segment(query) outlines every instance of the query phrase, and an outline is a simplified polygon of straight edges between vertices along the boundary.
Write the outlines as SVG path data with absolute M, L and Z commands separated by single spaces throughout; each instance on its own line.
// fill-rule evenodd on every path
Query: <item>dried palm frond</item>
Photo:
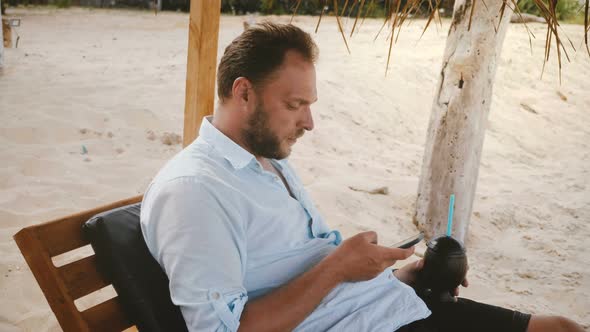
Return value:
M 411 0 L 406 3 L 406 4 L 399 15 L 400 19 L 399 18 L 398 29 L 398 33 L 396 39 L 396 43 L 401 31 L 401 27 L 405 21 L 411 14 L 416 12 L 419 8 L 419 6 L 421 2 L 420 0 Z
M 319 26 L 323 15 L 327 6 L 327 1 L 329 0 L 324 0 L 324 4 L 322 8 L 322 10 L 319 17 L 318 22 L 315 29 L 315 33 L 319 32 L 318 31 Z
M 336 13 L 338 13 L 338 0 L 334 0 L 334 10 L 336 14 L 336 18 L 338 26 L 346 47 L 349 54 L 351 53 L 345 36 L 344 33 L 340 19 L 340 16 Z
M 385 3 L 386 13 L 387 13 L 383 24 L 374 39 L 374 42 L 378 37 L 383 29 L 391 19 L 393 14 L 393 10 L 392 9 L 393 5 L 389 5 L 388 7 L 388 4 L 393 2 L 395 0 L 386 0 Z
M 397 7 L 395 13 L 396 13 L 392 25 L 392 30 L 388 55 L 386 66 L 385 75 L 387 74 L 389 67 L 390 60 L 394 37 L 395 33 L 395 29 L 398 22 L 398 20 L 400 16 L 397 14 L 399 11 L 401 3 L 401 0 L 397 0 Z M 401 29 L 401 25 L 400 27 L 397 29 Z
M 347 17 L 350 17 L 351 14 L 355 8 L 355 7 L 359 2 L 359 0 L 355 0 L 355 1 L 350 8 L 348 13 Z
M 347 8 L 349 1 L 350 0 L 346 0 L 343 7 L 342 12 L 341 10 L 340 16 L 344 16 L 346 8 Z
M 530 49 L 531 51 L 531 56 L 533 53 L 532 41 L 531 37 L 536 38 L 532 31 L 531 31 L 523 18 L 521 11 L 517 4 L 516 0 L 511 0 L 511 2 L 512 6 L 508 5 L 510 9 L 518 15 L 524 26 L 527 32 L 528 36 Z M 484 0 L 482 0 L 483 4 L 485 5 L 486 9 L 488 8 Z
M 557 0 L 548 0 L 548 6 L 541 0 L 533 0 L 539 9 L 541 14 L 547 23 L 547 30 L 545 48 L 545 53 L 541 76 L 542 77 L 546 63 L 549 59 L 552 39 L 555 39 L 558 62 L 559 74 L 559 79 L 561 84 L 561 76 L 562 60 L 561 49 L 563 51 L 568 61 L 569 61 L 569 57 L 560 37 L 558 30 L 559 24 L 557 19 L 556 8 Z
M 294 9 L 293 13 L 291 17 L 290 24 L 291 24 L 293 20 L 295 15 L 296 15 L 297 11 L 298 10 L 300 5 L 302 1 L 303 0 L 297 0 L 297 2 Z
M 375 0 L 371 0 L 371 1 L 367 7 L 367 9 L 366 9 L 359 27 L 359 29 L 357 29 L 357 35 L 360 30 L 360 28 L 363 24 L 365 21 L 366 17 L 371 15 L 374 9 L 375 5 Z
M 402 0 L 384 0 L 383 5 L 386 14 L 382 25 L 374 38 L 375 42 L 386 26 L 390 29 L 386 39 L 389 43 L 388 55 L 385 72 L 388 72 L 393 44 L 397 42 L 401 33 L 402 26 L 410 16 L 422 13 L 424 6 L 427 6 L 427 21 L 420 37 L 420 40 L 426 31 L 437 18 L 442 27 L 442 22 L 438 13 L 442 0 L 405 0 L 402 7 Z M 575 53 L 576 49 L 571 41 L 561 29 L 557 17 L 556 7 L 559 0 L 532 0 L 540 12 L 547 25 L 547 31 L 545 41 L 544 59 L 542 73 L 544 72 L 545 65 L 548 61 L 551 53 L 551 48 L 554 41 L 557 54 L 560 82 L 561 78 L 562 59 L 563 55 L 569 62 L 570 58 L 563 41 L 566 38 Z M 377 5 L 375 0 L 368 1 L 364 0 L 345 1 L 342 11 L 338 9 L 338 0 L 334 0 L 333 5 L 338 27 L 348 52 L 351 52 L 345 34 L 341 19 L 349 8 L 347 17 L 350 17 L 355 8 L 357 9 L 356 16 L 350 32 L 350 38 L 363 24 L 366 17 L 370 15 Z M 497 32 L 502 21 L 505 17 L 507 7 L 522 19 L 522 14 L 517 4 L 518 0 L 502 0 L 498 15 L 498 21 L 492 24 L 493 28 Z M 585 0 L 584 7 L 584 42 L 587 53 L 590 57 L 590 45 L 588 41 L 590 32 L 590 0 Z M 468 31 L 471 29 L 475 8 L 479 1 L 486 11 L 490 9 L 484 0 L 476 0 L 472 0 L 468 8 L 469 14 Z M 523 22 L 528 36 L 530 49 L 532 54 L 532 38 L 536 38 L 527 24 Z M 317 32 L 328 2 L 325 0 L 316 28 Z M 298 0 L 295 9 L 295 13 L 302 0 Z M 359 26 L 358 21 L 364 11 L 363 17 Z
M 435 15 L 438 11 L 438 9 L 440 5 L 441 0 L 436 0 L 436 2 L 430 14 L 426 24 L 424 28 L 420 37 L 420 40 L 428 28 L 430 24 L 435 17 Z M 429 4 L 432 8 L 432 4 L 429 0 Z M 442 27 L 442 22 L 441 25 Z
M 496 33 L 499 30 L 500 26 L 501 23 L 504 16 L 505 9 L 507 4 L 508 3 L 504 0 L 500 8 L 500 15 L 497 26 L 494 26 Z
M 350 36 L 351 38 L 353 34 L 355 29 L 356 25 L 361 13 L 361 9 L 363 8 L 365 1 L 366 0 L 361 0 L 360 6 L 355 20 L 353 26 L 351 30 Z

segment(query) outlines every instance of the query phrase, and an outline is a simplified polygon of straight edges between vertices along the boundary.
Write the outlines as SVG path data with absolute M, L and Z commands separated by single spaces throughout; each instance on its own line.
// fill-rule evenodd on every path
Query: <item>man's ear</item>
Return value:
M 249 97 L 249 92 L 252 88 L 252 84 L 247 78 L 243 77 L 239 77 L 234 80 L 232 88 L 232 95 L 238 103 L 242 104 L 243 103 L 248 103 Z

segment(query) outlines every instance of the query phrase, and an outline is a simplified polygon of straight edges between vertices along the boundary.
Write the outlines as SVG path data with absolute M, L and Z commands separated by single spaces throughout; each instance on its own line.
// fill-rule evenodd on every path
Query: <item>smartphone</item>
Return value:
M 392 245 L 389 247 L 396 248 L 407 249 L 417 244 L 424 239 L 424 233 L 420 232 L 420 233 L 409 238 Z

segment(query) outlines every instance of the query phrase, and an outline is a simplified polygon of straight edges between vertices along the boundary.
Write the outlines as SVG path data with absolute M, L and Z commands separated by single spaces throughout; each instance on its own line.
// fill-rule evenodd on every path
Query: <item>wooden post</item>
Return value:
M 198 131 L 203 117 L 213 114 L 214 104 L 215 84 L 220 13 L 221 5 L 220 0 L 191 0 L 190 9 L 189 37 L 187 67 L 186 90 L 184 120 L 183 145 L 187 147 L 198 135 Z
M 4 48 L 11 48 L 12 46 L 12 28 L 10 24 L 10 20 L 8 19 L 1 19 L 2 23 L 3 44 Z
M 449 196 L 454 193 L 456 197 L 452 235 L 461 240 L 465 240 L 472 211 L 485 131 L 492 98 L 492 90 L 496 69 L 505 35 L 509 25 L 511 12 L 506 10 L 497 30 L 501 0 L 487 1 L 487 5 L 483 5 L 481 1 L 469 0 L 455 0 L 454 13 L 447 40 L 444 57 L 431 114 L 420 181 L 414 221 L 429 237 L 445 234 L 448 212 Z

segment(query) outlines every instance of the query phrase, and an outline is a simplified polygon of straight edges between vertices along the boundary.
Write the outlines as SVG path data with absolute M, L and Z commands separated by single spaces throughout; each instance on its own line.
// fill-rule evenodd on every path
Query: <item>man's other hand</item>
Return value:
M 423 268 L 424 262 L 423 258 L 415 262 L 407 264 L 403 267 L 395 271 L 394 270 L 394 275 L 401 281 L 407 284 L 407 285 L 414 286 L 415 282 L 416 282 L 419 271 Z M 467 277 L 465 277 L 461 284 L 464 287 L 468 287 L 469 283 Z M 454 291 L 454 296 L 459 296 L 459 287 L 456 287 Z
M 350 281 L 360 281 L 372 279 L 391 266 L 398 260 L 403 260 L 411 256 L 414 251 L 414 247 L 406 249 L 394 248 L 386 247 L 378 245 L 377 234 L 372 231 L 360 233 L 346 240 L 331 254 L 326 259 L 331 265 L 336 276 L 343 282 Z

